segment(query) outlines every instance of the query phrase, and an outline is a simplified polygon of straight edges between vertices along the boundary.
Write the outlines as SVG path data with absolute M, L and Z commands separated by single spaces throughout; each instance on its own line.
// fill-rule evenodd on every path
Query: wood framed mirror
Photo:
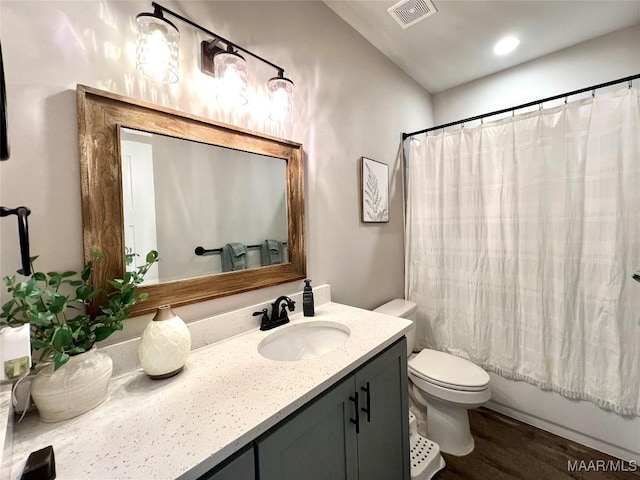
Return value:
M 132 253 L 125 241 L 125 202 L 122 195 L 131 193 L 123 185 L 124 180 L 131 181 L 123 174 L 122 141 L 131 135 L 152 136 L 189 143 L 189 150 L 209 149 L 208 158 L 213 158 L 214 152 L 228 152 L 230 162 L 243 165 L 240 173 L 234 173 L 236 184 L 224 187 L 236 198 L 216 201 L 204 200 L 192 206 L 181 205 L 180 215 L 174 213 L 168 227 L 170 235 L 181 237 L 180 256 L 187 250 L 194 258 L 196 247 L 219 251 L 221 246 L 211 231 L 199 240 L 187 238 L 193 228 L 179 222 L 184 214 L 194 212 L 206 223 L 209 210 L 217 209 L 216 225 L 227 215 L 236 215 L 232 223 L 266 223 L 246 220 L 229 209 L 229 204 L 245 203 L 239 195 L 251 191 L 261 203 L 278 203 L 278 194 L 281 198 L 278 214 L 269 213 L 262 216 L 283 218 L 284 228 L 255 231 L 248 237 L 268 241 L 272 231 L 286 232 L 286 239 L 280 239 L 286 247 L 286 256 L 281 263 L 264 266 L 260 264 L 241 270 L 220 273 L 220 258 L 200 257 L 199 262 L 211 262 L 211 269 L 187 270 L 177 275 L 160 276 L 140 286 L 139 291 L 148 293 L 147 300 L 136 305 L 132 315 L 151 313 L 164 304 L 179 306 L 303 279 L 307 276 L 304 231 L 303 152 L 300 144 L 243 129 L 78 84 L 77 95 L 83 227 L 84 259 L 89 262 L 93 251 L 101 251 L 105 256 L 95 263 L 92 279 L 93 286 L 108 289 L 108 281 L 123 276 L 126 270 L 126 255 Z M 260 170 L 263 160 L 280 165 L 276 169 L 283 177 L 277 188 L 265 183 L 269 175 L 257 174 L 265 184 L 243 184 L 248 171 Z M 164 264 L 187 265 L 192 259 L 179 259 L 170 263 L 168 249 L 164 253 L 159 246 L 159 269 Z M 184 170 L 186 160 L 183 155 L 173 153 L 176 171 Z M 274 201 L 260 201 L 260 195 L 272 189 L 276 192 Z M 239 233 L 229 233 L 228 243 L 243 241 Z M 182 192 L 196 190 L 183 181 Z M 186 195 L 180 193 L 178 198 L 168 200 L 181 203 Z M 134 252 L 144 258 L 147 250 Z M 190 178 L 203 177 L 196 172 Z

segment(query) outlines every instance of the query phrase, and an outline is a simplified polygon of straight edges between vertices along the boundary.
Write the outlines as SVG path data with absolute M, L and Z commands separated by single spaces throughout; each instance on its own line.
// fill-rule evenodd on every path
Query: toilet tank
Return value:
M 417 304 L 411 301 L 402 299 L 395 299 L 389 302 L 388 302 L 373 310 L 375 312 L 406 319 L 412 321 L 411 329 L 406 333 L 407 343 L 407 355 L 410 355 L 413 351 L 415 347 L 415 335 L 416 325 L 415 327 Z

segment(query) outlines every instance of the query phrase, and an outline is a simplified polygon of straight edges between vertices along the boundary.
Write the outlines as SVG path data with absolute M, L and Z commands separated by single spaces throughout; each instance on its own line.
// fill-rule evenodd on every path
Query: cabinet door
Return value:
M 404 338 L 392 346 L 356 373 L 356 386 L 360 394 L 360 433 L 358 437 L 358 454 L 359 476 L 360 480 L 410 480 L 408 417 L 408 397 L 406 351 L 406 342 Z
M 355 414 L 355 403 L 348 398 L 353 396 L 355 388 L 353 375 L 344 380 L 299 412 L 284 421 L 256 442 L 256 447 L 260 480 L 357 480 L 357 442 L 355 425 L 349 421 Z
M 252 445 L 250 445 L 238 453 L 198 479 L 199 480 L 255 480 L 255 474 L 254 451 Z

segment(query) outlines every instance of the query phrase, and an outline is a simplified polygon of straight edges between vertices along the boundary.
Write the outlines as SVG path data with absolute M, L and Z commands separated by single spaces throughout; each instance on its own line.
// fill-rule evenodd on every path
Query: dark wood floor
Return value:
M 640 464 L 635 472 L 619 471 L 594 471 L 598 466 L 595 462 L 600 460 L 617 462 L 615 458 L 484 408 L 469 411 L 471 428 L 475 441 L 475 449 L 470 455 L 459 457 L 443 454 L 447 465 L 436 477 L 437 480 L 563 480 L 576 479 L 595 480 L 640 479 Z M 581 471 L 569 471 L 569 462 L 576 462 L 584 461 Z M 625 462 L 621 466 L 628 470 L 633 469 L 633 465 Z M 599 470 L 603 470 L 602 463 Z

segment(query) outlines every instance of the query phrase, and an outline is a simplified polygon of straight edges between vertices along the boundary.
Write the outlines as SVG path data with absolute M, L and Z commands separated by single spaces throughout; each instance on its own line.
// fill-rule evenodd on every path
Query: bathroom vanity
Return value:
M 97 408 L 71 420 L 54 424 L 44 424 L 33 414 L 14 428 L 11 479 L 18 479 L 29 452 L 50 445 L 54 446 L 58 478 L 169 479 L 251 480 L 258 471 L 260 480 L 281 480 L 307 478 L 405 480 L 409 478 L 406 352 L 404 335 L 411 324 L 405 320 L 330 302 L 317 306 L 315 318 L 292 315 L 290 324 L 265 333 L 256 328 L 193 351 L 182 374 L 169 379 L 153 382 L 139 368 L 112 379 L 109 398 Z M 307 322 L 340 323 L 350 334 L 342 345 L 323 355 L 296 361 L 273 361 L 262 356 L 257 348 L 269 335 Z M 250 315 L 256 305 L 226 315 Z M 222 315 L 205 320 L 213 326 Z
M 202 480 L 297 480 L 304 478 L 378 480 L 410 479 L 408 460 L 406 346 L 407 341 L 403 338 L 325 392 L 295 413 L 281 422 L 230 459 L 201 477 Z

